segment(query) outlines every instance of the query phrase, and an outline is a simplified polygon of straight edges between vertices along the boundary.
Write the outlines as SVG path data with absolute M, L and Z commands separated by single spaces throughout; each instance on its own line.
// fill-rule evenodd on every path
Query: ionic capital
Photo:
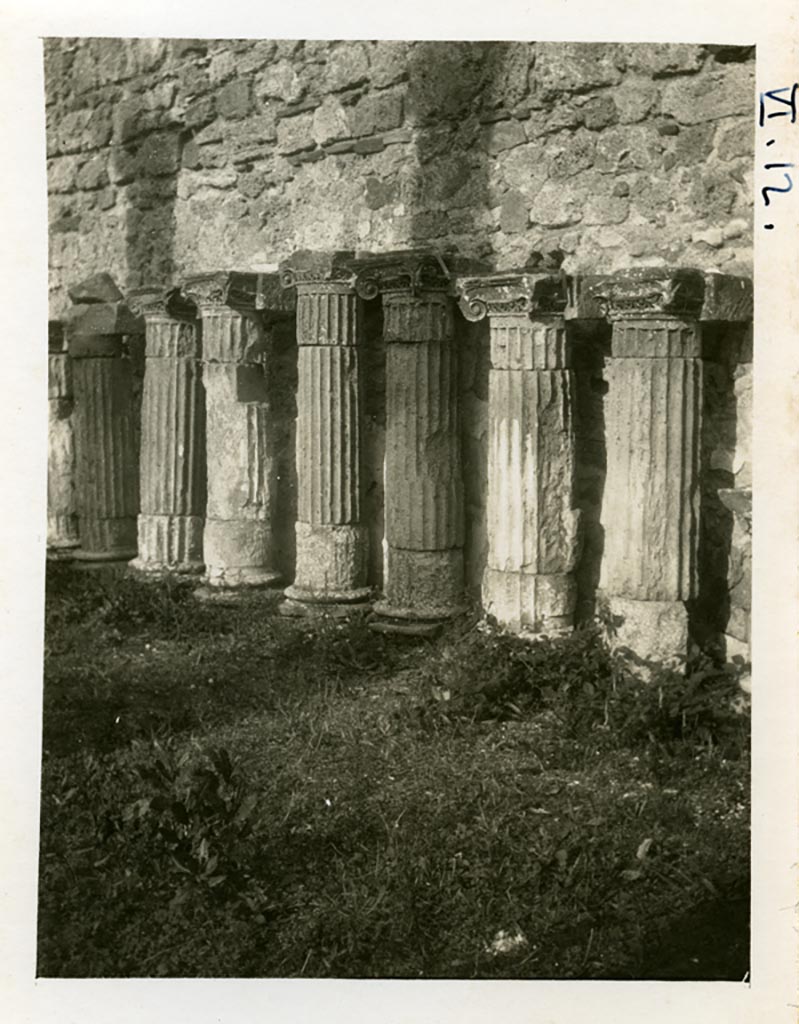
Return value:
M 199 315 L 196 304 L 185 297 L 177 287 L 164 288 L 152 286 L 132 290 L 130 294 L 130 305 L 132 310 L 146 320 L 153 318 L 167 318 L 176 320 L 195 321 Z
M 705 278 L 702 272 L 694 269 L 681 269 L 648 267 L 628 270 L 599 279 L 589 290 L 606 318 L 612 321 L 631 320 L 663 320 L 676 319 L 685 321 L 698 320 L 702 313 L 705 290 Z
M 399 293 L 414 296 L 424 292 L 435 291 L 451 293 L 452 285 L 451 272 L 439 254 L 422 250 L 410 250 L 375 254 L 357 261 L 355 285 L 357 293 L 364 300 L 374 299 L 378 294 Z
M 328 252 L 307 250 L 300 250 L 280 263 L 279 270 L 280 284 L 287 289 L 296 288 L 303 292 L 336 290 L 349 291 L 354 290 L 356 273 L 354 252 L 346 250 Z
M 460 309 L 467 320 L 478 321 L 484 318 L 526 316 L 532 319 L 563 315 L 566 305 L 567 297 L 565 280 L 561 275 L 512 272 L 461 278 L 456 283 Z
M 182 291 L 198 308 L 201 314 L 225 307 L 243 314 L 251 314 L 256 312 L 256 297 L 258 289 L 257 274 L 248 272 L 226 271 L 219 271 L 191 276 L 182 282 Z

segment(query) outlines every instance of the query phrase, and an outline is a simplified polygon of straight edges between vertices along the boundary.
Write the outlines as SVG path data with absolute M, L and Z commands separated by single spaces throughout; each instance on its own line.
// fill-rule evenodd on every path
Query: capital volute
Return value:
M 703 272 L 694 269 L 650 268 L 637 268 L 616 273 L 603 278 L 591 287 L 591 292 L 603 313 L 609 320 L 640 319 L 665 319 L 674 318 L 688 320 L 698 319 L 702 312 L 704 298 L 705 282 Z
M 467 320 L 478 321 L 484 318 L 527 316 L 531 318 L 563 315 L 567 301 L 567 292 L 565 278 L 559 274 L 544 274 L 517 272 L 504 272 L 457 279 L 456 287 L 460 309 Z

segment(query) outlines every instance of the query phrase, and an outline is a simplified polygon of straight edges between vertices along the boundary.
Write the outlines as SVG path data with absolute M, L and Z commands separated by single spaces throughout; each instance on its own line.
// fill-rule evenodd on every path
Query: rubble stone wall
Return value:
M 50 241 L 50 318 L 62 319 L 68 307 L 67 286 L 97 271 L 109 271 L 124 291 L 212 270 L 268 270 L 300 248 L 384 251 L 425 246 L 480 259 L 498 270 L 530 266 L 539 254 L 562 253 L 564 271 L 609 273 L 629 266 L 670 265 L 749 275 L 752 269 L 754 48 L 690 44 L 600 44 L 497 42 L 77 39 L 45 41 Z M 716 346 L 707 400 L 712 404 L 703 440 L 703 480 L 712 507 L 704 546 L 719 573 L 729 550 L 730 515 L 714 505 L 714 488 L 734 487 L 748 450 L 746 406 L 752 360 L 722 338 Z M 486 556 L 485 498 L 488 379 L 488 325 L 458 319 L 467 580 L 477 594 Z M 605 467 L 602 414 L 607 340 L 601 327 L 575 344 L 578 499 L 583 512 L 585 551 L 577 576 L 589 606 L 602 548 L 601 506 Z M 383 347 L 378 324 L 369 331 L 365 361 L 363 506 L 371 536 L 370 578 L 379 584 L 384 428 Z M 276 457 L 284 487 L 278 496 L 278 530 L 290 541 L 296 511 L 291 395 L 296 389 L 296 349 L 283 337 L 273 365 L 286 419 Z

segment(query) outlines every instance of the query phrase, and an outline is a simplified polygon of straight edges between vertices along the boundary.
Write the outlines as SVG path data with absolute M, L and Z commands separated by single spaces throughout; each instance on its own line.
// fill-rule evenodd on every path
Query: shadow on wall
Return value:
M 126 180 L 125 195 L 125 238 L 128 272 L 127 289 L 158 283 L 172 282 L 175 271 L 174 250 L 178 178 L 183 144 L 187 137 L 179 125 L 165 131 L 156 131 L 133 139 L 117 148 L 113 156 L 118 172 Z
M 411 49 L 406 116 L 414 128 L 414 163 L 407 196 L 411 223 L 411 246 L 441 248 L 436 240 L 446 236 L 462 238 L 457 255 L 488 264 L 494 251 L 490 235 L 480 223 L 479 215 L 491 206 L 489 156 L 482 143 L 486 127 L 486 111 L 501 92 L 510 45 L 503 42 L 447 42 L 429 41 L 416 43 Z M 461 412 L 461 442 L 464 484 L 465 528 L 464 554 L 467 591 L 474 600 L 478 599 L 487 553 L 486 519 L 489 344 L 489 322 L 468 323 L 456 309 L 455 330 Z

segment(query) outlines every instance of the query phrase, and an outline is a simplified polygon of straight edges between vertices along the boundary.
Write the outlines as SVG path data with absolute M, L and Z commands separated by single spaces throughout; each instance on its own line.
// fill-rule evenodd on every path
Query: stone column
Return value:
M 295 581 L 286 591 L 287 602 L 282 609 L 286 614 L 304 614 L 315 609 L 337 614 L 365 608 L 371 593 L 367 581 L 368 532 L 361 522 L 360 445 L 360 350 L 361 308 L 353 284 L 352 253 L 316 253 L 298 252 L 280 267 L 285 287 L 296 287 L 298 359 L 297 424 L 296 457 L 298 490 L 297 553 Z
M 386 559 L 383 599 L 375 605 L 375 628 L 418 633 L 433 632 L 441 622 L 464 610 L 464 512 L 459 427 L 458 375 L 449 271 L 437 258 L 421 253 L 407 252 L 373 257 L 361 265 L 357 288 L 366 300 L 382 294 L 386 361 L 385 524 Z
M 91 564 L 128 561 L 137 554 L 136 518 L 139 508 L 138 468 L 132 400 L 132 366 L 126 352 L 125 336 L 143 333 L 143 323 L 121 303 L 107 302 L 77 306 L 68 326 L 69 354 L 72 362 L 75 405 L 74 422 L 76 461 L 76 480 L 81 546 L 75 553 L 76 559 Z
M 75 460 L 73 430 L 73 402 L 72 371 L 68 354 L 65 347 L 63 325 L 57 321 L 50 321 L 48 333 L 48 505 L 47 558 L 53 560 L 71 558 L 79 543 L 78 522 L 75 486 Z
M 204 536 L 205 584 L 202 596 L 230 597 L 237 588 L 264 588 L 280 579 L 273 563 L 274 454 L 271 438 L 266 383 L 267 336 L 262 315 L 255 304 L 259 286 L 255 273 L 219 272 L 192 277 L 185 282 L 183 291 L 198 307 L 202 320 L 202 350 L 206 411 L 207 504 Z
M 201 333 L 195 306 L 181 297 L 178 290 L 138 289 L 130 298 L 144 318 L 146 326 L 145 372 L 142 398 L 140 458 L 140 513 L 138 517 L 138 557 L 132 567 L 147 573 L 198 573 L 203 571 L 203 534 L 206 498 L 205 437 L 205 396 L 201 376 Z
M 615 627 L 615 641 L 645 662 L 684 662 L 688 652 L 688 615 L 685 603 L 695 597 L 699 504 L 699 447 L 702 410 L 702 379 L 700 315 L 704 285 L 700 272 L 649 268 L 621 273 L 596 286 L 596 296 L 613 325 L 612 354 L 607 373 L 608 389 L 605 405 L 607 468 L 602 514 L 605 538 L 600 587 L 607 600 Z
M 509 630 L 554 634 L 572 629 L 576 597 L 575 568 L 579 552 L 579 512 L 575 506 L 574 382 L 563 312 L 567 301 L 563 280 L 556 276 L 515 273 L 491 275 L 460 281 L 461 309 L 470 321 L 489 317 L 491 354 L 489 381 L 488 491 L 487 504 L 488 554 L 482 589 L 483 609 Z

